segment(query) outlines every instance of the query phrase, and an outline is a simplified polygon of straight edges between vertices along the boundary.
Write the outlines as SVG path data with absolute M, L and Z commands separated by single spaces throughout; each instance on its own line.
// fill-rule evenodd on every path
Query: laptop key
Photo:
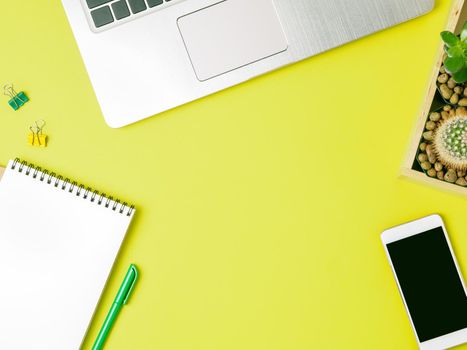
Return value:
M 86 0 L 87 4 L 89 9 L 92 9 L 101 5 L 111 2 L 113 0 Z
M 105 25 L 113 22 L 114 20 L 109 6 L 105 6 L 90 12 L 95 25 L 98 28 Z
M 144 0 L 129 0 L 129 4 L 132 12 L 134 14 L 138 13 L 147 9 L 147 7 Z
M 130 13 L 126 0 L 121 0 L 111 4 L 114 15 L 117 20 L 128 17 L 130 14 Z
M 150 8 L 163 4 L 164 1 L 162 0 L 147 0 L 148 5 Z

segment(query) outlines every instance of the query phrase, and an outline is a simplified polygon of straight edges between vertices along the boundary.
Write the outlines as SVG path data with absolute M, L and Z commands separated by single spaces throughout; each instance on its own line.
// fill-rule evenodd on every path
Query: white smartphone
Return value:
M 467 297 L 465 285 L 442 220 L 439 215 L 433 215 L 392 228 L 383 232 L 381 236 L 388 257 L 400 292 L 421 350 L 434 350 L 449 348 L 467 342 Z

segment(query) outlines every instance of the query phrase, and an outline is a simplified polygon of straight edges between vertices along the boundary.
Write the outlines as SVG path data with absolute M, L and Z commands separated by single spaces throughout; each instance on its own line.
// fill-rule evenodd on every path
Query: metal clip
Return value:
M 15 111 L 22 107 L 25 103 L 29 101 L 29 99 L 23 91 L 17 93 L 14 88 L 12 83 L 4 85 L 3 90 L 3 94 L 8 97 L 10 98 L 8 102 L 9 104 Z

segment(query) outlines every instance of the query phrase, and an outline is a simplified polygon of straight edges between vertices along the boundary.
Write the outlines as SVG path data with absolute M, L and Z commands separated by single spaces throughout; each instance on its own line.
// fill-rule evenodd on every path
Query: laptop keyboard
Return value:
M 171 2 L 179 2 L 175 0 L 85 0 L 87 6 L 90 12 L 91 18 L 94 24 L 95 28 L 99 29 L 104 28 L 112 24 L 116 24 L 124 20 L 126 21 L 136 15 L 142 14 L 150 10 L 164 8 Z

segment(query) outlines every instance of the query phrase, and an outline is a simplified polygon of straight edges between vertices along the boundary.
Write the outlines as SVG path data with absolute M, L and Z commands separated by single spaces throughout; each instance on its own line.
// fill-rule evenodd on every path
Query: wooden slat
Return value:
M 419 183 L 423 183 L 429 186 L 448 192 L 455 193 L 455 194 L 467 196 L 467 188 L 462 187 L 454 184 L 451 184 L 447 182 L 439 180 L 436 178 L 432 178 L 428 176 L 424 173 L 409 169 L 403 168 L 400 175 L 412 181 L 415 181 Z

